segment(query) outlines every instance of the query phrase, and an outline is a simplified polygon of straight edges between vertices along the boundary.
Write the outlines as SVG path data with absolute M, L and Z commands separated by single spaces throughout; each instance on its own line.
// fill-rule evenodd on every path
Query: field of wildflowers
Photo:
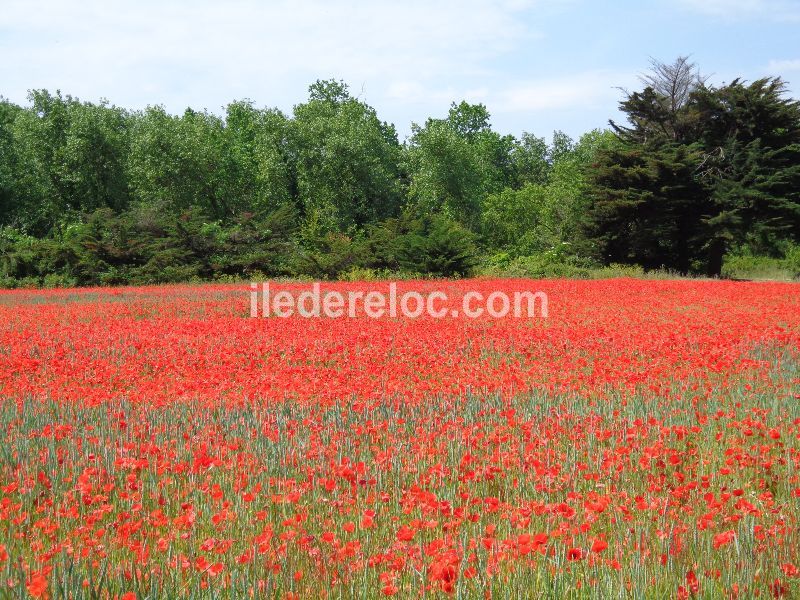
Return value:
M 249 286 L 204 286 L 0 292 L 0 598 L 372 598 L 797 597 L 800 591 L 800 287 L 792 284 L 615 280 L 534 282 L 549 295 L 549 319 L 249 318 Z M 470 290 L 516 290 L 532 282 L 497 280 L 399 283 L 402 289 L 443 290 L 455 297 Z M 330 284 L 342 292 L 365 284 Z

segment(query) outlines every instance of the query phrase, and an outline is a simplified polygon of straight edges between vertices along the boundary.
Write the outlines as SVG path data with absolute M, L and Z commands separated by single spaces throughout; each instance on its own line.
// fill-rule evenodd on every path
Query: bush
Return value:
M 314 278 L 323 279 L 335 279 L 352 269 L 361 265 L 360 257 L 361 247 L 357 244 L 347 235 L 336 233 L 328 233 L 313 242 L 309 248 L 299 254 L 295 268 L 295 273 L 309 275 Z
M 513 259 L 497 261 L 505 257 L 496 255 L 485 265 L 481 273 L 487 276 L 509 278 L 531 278 L 535 279 L 550 278 L 590 278 L 591 270 L 587 267 L 556 260 L 550 255 L 544 253 L 530 256 L 524 256 Z
M 399 237 L 397 244 L 397 260 L 402 269 L 413 272 L 420 272 L 442 277 L 469 276 L 477 263 L 477 252 L 475 236 L 461 225 L 443 215 L 422 216 L 413 223 L 411 231 Z
M 800 245 L 791 245 L 786 251 L 783 263 L 785 268 L 790 271 L 792 277 L 800 280 Z
M 16 279 L 0 274 L 0 289 L 16 289 L 18 282 Z
M 739 253 L 726 255 L 722 269 L 722 277 L 736 279 L 777 280 L 787 280 L 800 278 L 800 246 L 788 243 L 784 248 L 782 257 L 770 257 L 751 254 L 745 247 Z
M 340 276 L 341 280 L 352 282 L 357 282 L 361 281 L 366 282 L 378 281 L 382 279 L 386 279 L 391 277 L 390 273 L 369 268 L 361 267 L 354 267 L 349 270 Z
M 78 285 L 77 279 L 66 275 L 55 273 L 49 273 L 44 276 L 42 282 L 42 286 L 46 288 L 70 288 Z
M 639 265 L 628 265 L 613 263 L 609 265 L 593 271 L 593 277 L 598 279 L 609 278 L 635 278 L 639 279 L 647 277 L 647 273 L 645 272 L 644 268 Z

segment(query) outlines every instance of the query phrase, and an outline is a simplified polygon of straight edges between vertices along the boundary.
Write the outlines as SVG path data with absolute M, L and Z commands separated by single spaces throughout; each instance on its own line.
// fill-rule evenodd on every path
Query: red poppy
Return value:
M 731 530 L 715 535 L 713 539 L 713 546 L 716 550 L 732 542 L 736 536 L 735 532 L 732 530 Z
M 48 586 L 48 579 L 43 575 L 38 573 L 32 575 L 27 583 L 26 588 L 31 597 L 36 598 L 43 598 L 47 596 Z
M 570 548 L 567 553 L 567 560 L 572 561 L 577 561 L 583 559 L 583 551 L 579 548 Z

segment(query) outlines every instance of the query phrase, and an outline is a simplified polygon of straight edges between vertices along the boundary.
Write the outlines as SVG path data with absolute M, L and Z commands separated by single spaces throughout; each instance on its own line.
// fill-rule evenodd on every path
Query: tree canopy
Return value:
M 671 66 L 658 63 L 644 90 L 628 94 L 619 106 L 628 118 L 628 127 L 611 123 L 620 143 L 601 152 L 590 175 L 592 214 L 588 235 L 597 242 L 597 255 L 603 260 L 677 269 L 682 272 L 701 271 L 719 276 L 725 253 L 748 242 L 764 253 L 775 252 L 783 240 L 800 241 L 800 103 L 786 97 L 786 84 L 779 78 L 764 78 L 751 83 L 738 80 L 718 86 L 709 86 L 684 57 Z
M 620 263 L 719 276 L 726 256 L 742 251 L 778 258 L 800 241 L 800 104 L 788 96 L 786 83 L 775 77 L 713 85 L 686 56 L 669 63 L 653 61 L 638 90 L 623 93 L 620 108 L 627 120 L 573 139 L 557 130 L 549 140 L 526 131 L 518 137 L 495 132 L 487 106 L 454 101 L 445 114 L 414 125 L 405 141 L 341 80 L 316 81 L 309 87 L 307 100 L 286 113 L 245 100 L 232 101 L 220 114 L 189 109 L 176 116 L 158 105 L 135 111 L 35 89 L 25 107 L 0 99 L 0 285 L 54 285 L 137 283 L 265 275 L 345 276 L 360 269 L 449 276 L 470 274 L 477 265 L 534 258 L 575 265 Z

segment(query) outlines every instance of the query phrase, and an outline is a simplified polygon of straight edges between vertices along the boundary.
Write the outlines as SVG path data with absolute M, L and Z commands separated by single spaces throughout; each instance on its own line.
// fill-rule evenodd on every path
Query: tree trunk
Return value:
M 725 245 L 723 240 L 715 239 L 710 242 L 708 254 L 707 273 L 708 277 L 719 277 L 721 274 L 723 259 L 725 252 Z
M 688 228 L 684 222 L 681 222 L 679 226 L 677 244 L 677 266 L 678 270 L 681 275 L 688 275 L 690 268 L 690 252 L 687 231 Z

